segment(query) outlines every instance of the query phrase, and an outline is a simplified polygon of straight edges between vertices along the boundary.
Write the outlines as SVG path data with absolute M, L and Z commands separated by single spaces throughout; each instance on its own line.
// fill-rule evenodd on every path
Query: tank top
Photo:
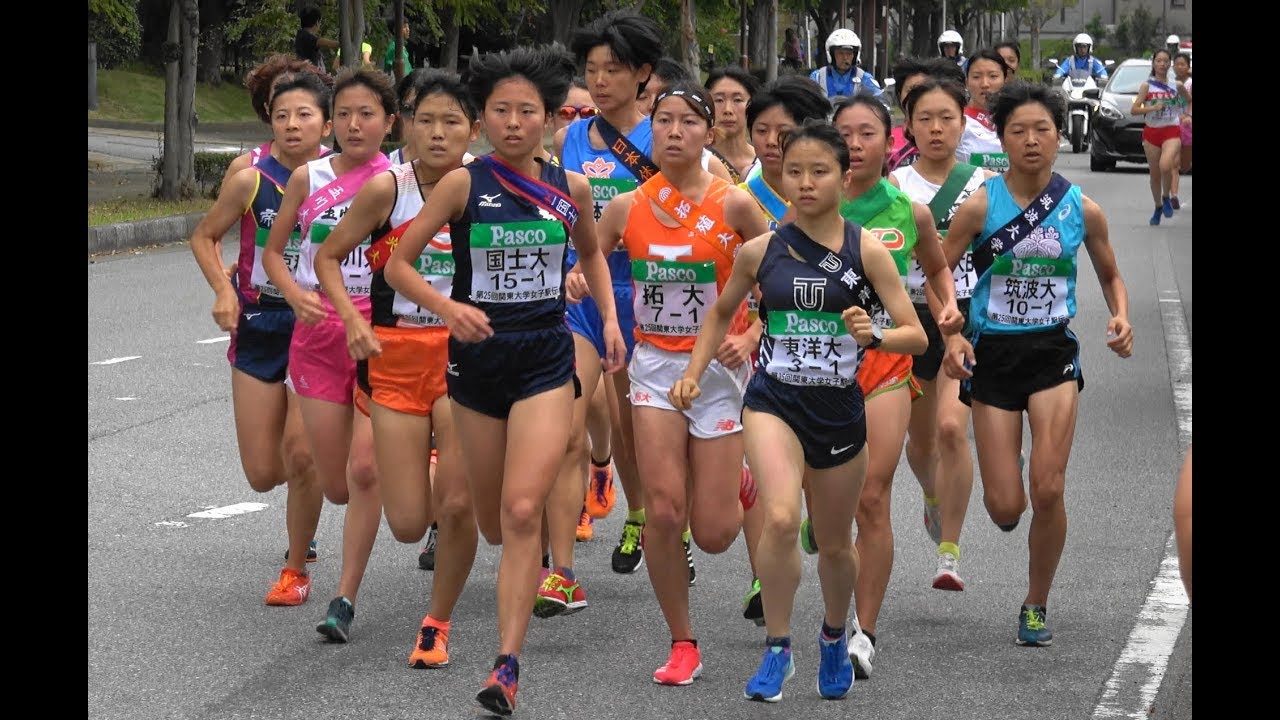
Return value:
M 1177 88 L 1178 84 L 1175 80 L 1168 84 L 1149 76 L 1147 80 L 1148 86 L 1148 92 L 1146 104 L 1151 105 L 1160 100 L 1165 100 L 1168 104 L 1160 110 L 1148 113 L 1143 116 L 1146 126 L 1154 128 L 1175 126 L 1179 124 L 1183 110 L 1181 98 Z
M 904 192 L 890 184 L 887 179 L 881 178 L 873 188 L 853 201 L 842 197 L 840 212 L 845 219 L 862 227 L 880 240 L 894 260 L 901 282 L 906 285 L 918 238 L 912 201 Z M 887 329 L 894 327 L 888 313 L 882 307 L 880 313 L 872 316 L 873 321 L 882 328 Z
M 880 304 L 874 289 L 866 279 L 861 260 L 860 227 L 846 221 L 844 243 L 838 255 L 843 273 L 852 283 L 834 282 L 823 272 L 792 256 L 785 241 L 775 233 L 769 240 L 757 272 L 757 279 L 762 293 L 760 316 L 764 327 L 756 368 L 779 382 L 791 385 L 847 388 L 855 384 L 862 351 L 845 327 L 840 313 L 856 304 L 874 316 Z M 789 222 L 785 227 L 799 229 Z
M 662 349 L 675 352 L 691 352 L 706 314 L 731 274 L 733 260 L 745 239 L 735 233 L 731 238 L 704 240 L 682 225 L 671 227 L 662 223 L 655 214 L 649 196 L 637 191 L 634 195 L 622 243 L 629 258 L 634 290 L 633 309 L 636 323 L 634 335 L 637 342 L 648 342 Z M 713 177 L 700 206 L 703 213 L 714 220 L 723 222 L 725 196 L 732 185 L 720 178 Z M 729 332 L 742 332 L 741 322 Z
M 569 267 L 567 252 L 568 231 L 565 224 L 527 200 L 512 194 L 497 179 L 487 162 L 482 159 L 465 166 L 471 181 L 471 191 L 461 219 L 451 224 L 452 252 L 456 267 L 451 298 L 477 307 L 486 312 L 494 332 L 521 331 L 547 328 L 564 323 L 564 276 Z M 541 166 L 540 181 L 555 187 L 567 196 L 570 192 L 565 170 L 545 161 Z
M 251 201 L 242 216 L 240 226 L 240 244 L 235 283 L 243 304 L 286 305 L 280 290 L 271 283 L 261 264 L 267 241 L 274 220 L 278 215 L 283 193 L 291 172 L 272 156 L 266 155 L 255 164 L 255 188 Z M 296 223 L 286 243 L 283 257 L 291 273 L 297 268 L 300 243 L 300 236 Z
M 969 322 L 976 335 L 985 332 L 1006 334 L 1035 332 L 1066 324 L 1076 314 L 1076 259 L 1085 235 L 1081 189 L 1073 185 L 1051 215 L 1011 250 L 994 246 L 996 257 L 990 269 L 977 280 Z M 977 243 L 997 232 L 1023 211 L 1009 192 L 1003 178 L 997 176 L 986 183 L 988 196 L 986 221 Z
M 330 206 L 326 211 L 315 218 L 302 241 L 295 281 L 306 290 L 321 291 L 314 267 L 315 256 L 322 244 L 348 210 L 355 193 L 352 193 L 348 200 Z M 355 305 L 365 313 L 369 312 L 369 298 L 371 287 L 371 274 L 366 254 L 372 239 L 366 236 L 341 262 L 340 266 L 347 293 Z M 341 154 L 334 153 L 327 156 L 307 163 L 310 182 L 308 196 L 337 179 L 331 163 Z
M 407 327 L 444 327 L 445 323 L 438 315 L 418 305 L 394 289 L 385 281 L 385 268 L 372 272 L 371 283 L 372 324 L 380 326 Z M 373 238 L 380 238 L 416 217 L 424 203 L 416 175 L 415 163 L 406 163 L 389 169 L 396 182 L 396 196 L 389 219 L 373 234 Z M 452 255 L 449 227 L 446 225 L 438 231 L 428 243 L 415 264 L 415 268 L 424 279 L 443 295 L 450 296 L 455 264 Z
M 912 165 L 893 171 L 892 175 L 897 179 L 903 192 L 913 201 L 928 205 L 941 187 L 925 179 Z M 953 279 L 956 287 L 958 300 L 970 299 L 976 280 L 973 267 L 971 250 L 967 250 L 953 272 Z M 941 222 L 935 215 L 940 239 L 946 238 L 946 228 L 960 205 L 982 186 L 985 175 L 976 167 L 972 174 Z M 926 278 L 918 259 L 913 259 L 907 282 L 908 294 L 915 305 L 927 305 L 925 290 Z
M 594 219 L 598 222 L 605 206 L 616 196 L 636 189 L 639 184 L 638 178 L 607 148 L 597 149 L 591 146 L 588 132 L 595 119 L 588 122 L 575 122 L 568 126 L 562 148 L 562 167 L 586 175 L 592 190 Z M 631 282 L 629 261 L 625 249 L 619 246 L 606 256 L 611 278 L 614 284 L 626 286 Z M 652 155 L 652 126 L 649 118 L 645 117 L 625 136 L 635 147 L 647 155 Z M 570 245 L 569 266 L 577 263 L 576 249 Z
M 986 112 L 967 106 L 964 110 L 965 120 L 965 127 L 955 155 L 959 162 L 966 163 L 999 173 L 1007 172 L 1009 165 L 1008 155 L 1004 151 L 994 123 Z

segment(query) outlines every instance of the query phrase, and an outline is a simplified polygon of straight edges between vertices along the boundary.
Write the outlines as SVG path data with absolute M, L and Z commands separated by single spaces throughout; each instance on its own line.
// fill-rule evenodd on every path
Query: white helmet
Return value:
M 942 55 L 942 45 L 956 45 L 961 48 L 956 51 L 956 55 L 964 55 L 964 38 L 960 37 L 960 33 L 948 28 L 948 31 L 942 33 L 938 38 L 938 54 Z
M 1087 45 L 1090 53 L 1092 50 L 1093 40 L 1087 33 L 1080 33 L 1073 39 L 1073 47 L 1080 45 Z
M 848 47 L 853 48 L 855 53 L 854 62 L 856 63 L 860 52 L 861 42 L 857 35 L 851 30 L 843 28 L 838 28 L 831 33 L 826 41 L 826 48 L 829 62 L 834 60 L 832 53 L 833 49 L 839 47 Z
M 1165 42 L 1166 46 L 1169 45 L 1180 45 L 1180 38 L 1176 35 L 1171 34 L 1166 38 Z

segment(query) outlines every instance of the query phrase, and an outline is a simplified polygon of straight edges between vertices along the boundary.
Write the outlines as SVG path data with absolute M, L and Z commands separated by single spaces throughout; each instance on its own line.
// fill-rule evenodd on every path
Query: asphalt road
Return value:
M 986 519 L 977 481 L 964 537 L 963 594 L 931 590 L 935 553 L 921 524 L 918 488 L 904 461 L 895 480 L 896 563 L 881 617 L 875 674 L 840 702 L 822 701 L 814 691 L 820 607 L 815 558 L 806 557 L 795 610 L 797 674 L 777 706 L 745 702 L 741 690 L 759 663 L 763 632 L 740 618 L 740 600 L 750 578 L 741 542 L 719 557 L 695 551 L 699 582 L 691 591 L 692 616 L 704 650 L 705 676 L 688 688 L 657 687 L 649 676 L 666 658 L 669 639 L 646 575 L 615 576 L 607 559 L 623 525 L 621 508 L 595 526 L 597 539 L 578 546 L 578 570 L 591 606 L 573 617 L 532 621 L 524 654 L 517 717 L 532 719 L 731 718 L 1022 719 L 1145 718 L 1159 688 L 1160 718 L 1191 718 L 1190 626 L 1180 585 L 1170 585 L 1167 554 L 1174 483 L 1190 428 L 1191 203 L 1160 227 L 1147 227 L 1150 201 L 1143 169 L 1090 174 L 1085 157 L 1066 155 L 1058 168 L 1107 210 L 1112 240 L 1128 288 L 1136 342 L 1134 358 L 1120 361 L 1104 347 L 1107 312 L 1090 265 L 1081 261 L 1077 319 L 1085 379 L 1066 493 L 1071 528 L 1049 607 L 1056 645 L 1047 649 L 1018 648 L 1012 642 L 1025 585 L 1027 526 L 1005 535 Z M 88 266 L 88 718 L 112 719 L 474 718 L 482 714 L 472 699 L 496 652 L 494 597 L 498 549 L 483 544 L 453 621 L 449 669 L 411 670 L 406 662 L 429 595 L 431 575 L 416 568 L 417 546 L 397 544 L 384 524 L 366 574 L 350 645 L 328 645 L 313 629 L 335 589 L 340 561 L 342 508 L 325 505 L 311 601 L 298 608 L 265 607 L 262 598 L 278 574 L 285 545 L 283 490 L 255 495 L 243 478 L 235 447 L 224 337 L 208 317 L 212 299 L 184 245 L 94 259 Z M 193 512 L 240 503 L 265 503 L 261 510 L 218 519 L 189 517 Z M 1183 201 L 1194 200 L 1191 177 L 1183 178 Z

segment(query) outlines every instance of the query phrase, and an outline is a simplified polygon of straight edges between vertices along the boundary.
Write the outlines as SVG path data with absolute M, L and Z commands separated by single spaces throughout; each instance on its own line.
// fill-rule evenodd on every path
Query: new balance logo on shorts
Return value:
M 721 419 L 716 423 L 715 428 L 716 431 L 725 432 L 733 431 L 737 425 L 736 421 L 732 419 Z

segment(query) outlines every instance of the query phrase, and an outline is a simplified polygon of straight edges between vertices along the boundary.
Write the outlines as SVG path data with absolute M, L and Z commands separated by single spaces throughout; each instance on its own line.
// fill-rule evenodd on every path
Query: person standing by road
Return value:
M 319 29 L 321 22 L 321 11 L 318 7 L 306 6 L 299 11 L 300 26 L 295 36 L 294 43 L 294 55 L 311 63 L 322 70 L 326 69 L 322 50 L 335 50 L 340 48 L 340 42 L 319 36 Z

